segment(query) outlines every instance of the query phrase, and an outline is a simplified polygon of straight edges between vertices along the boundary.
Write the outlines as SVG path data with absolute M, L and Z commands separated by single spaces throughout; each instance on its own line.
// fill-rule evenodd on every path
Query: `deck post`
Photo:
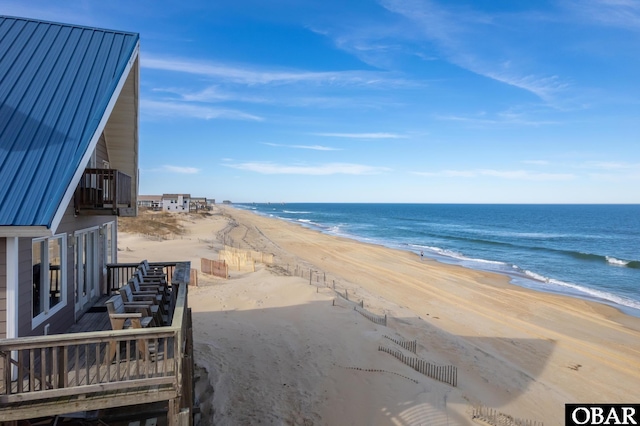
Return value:
M 179 416 L 180 412 L 180 396 L 172 399 L 168 401 L 167 426 L 180 426 L 180 420 Z

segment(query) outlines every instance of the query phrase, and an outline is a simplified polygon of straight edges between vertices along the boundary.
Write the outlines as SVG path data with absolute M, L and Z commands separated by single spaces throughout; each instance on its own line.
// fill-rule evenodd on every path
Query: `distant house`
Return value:
M 215 199 L 207 199 L 206 201 L 207 205 L 211 207 L 215 205 L 216 204 Z
M 104 293 L 106 264 L 116 262 L 117 215 L 131 216 L 137 213 L 138 172 L 139 34 L 4 16 L 0 18 L 0 338 L 14 338 L 64 332 Z
M 192 197 L 190 201 L 190 210 L 193 211 L 207 210 L 208 208 L 207 201 L 206 197 Z
M 162 210 L 162 195 L 138 195 L 138 207 L 153 210 Z
M 173 212 L 190 212 L 190 202 L 191 198 L 190 194 L 163 194 L 162 199 L 162 211 Z

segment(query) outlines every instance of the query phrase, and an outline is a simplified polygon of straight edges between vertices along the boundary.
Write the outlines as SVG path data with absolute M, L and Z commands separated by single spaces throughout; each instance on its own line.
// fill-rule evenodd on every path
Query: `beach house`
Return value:
M 138 207 L 155 211 L 160 211 L 162 207 L 162 195 L 138 195 Z
M 104 298 L 116 293 L 135 271 L 135 266 L 117 264 L 117 217 L 137 215 L 138 173 L 139 34 L 130 32 L 116 31 L 0 15 L 0 420 L 14 422 L 35 416 L 62 415 L 79 411 L 83 413 L 138 403 L 164 401 L 170 424 L 176 424 L 186 404 L 181 387 L 184 330 L 187 322 L 186 293 L 188 278 L 182 279 L 189 263 L 169 262 L 159 265 L 168 277 L 168 287 L 175 273 L 171 310 L 174 327 L 157 327 L 146 335 L 122 335 L 100 329 L 110 321 L 106 309 L 94 309 Z M 105 357 L 108 349 L 154 340 L 154 352 L 113 359 Z M 158 390 L 154 397 L 126 395 L 135 388 L 136 395 L 148 385 Z M 91 317 L 92 309 L 101 317 L 78 328 L 79 324 Z M 125 374 L 110 372 L 121 364 Z M 137 371 L 128 365 L 133 358 L 138 364 Z M 172 347 L 162 350 L 159 340 Z M 75 327 L 83 333 L 69 333 Z
M 190 210 L 191 194 L 163 194 L 162 199 L 162 210 L 168 212 L 184 212 L 188 213 Z

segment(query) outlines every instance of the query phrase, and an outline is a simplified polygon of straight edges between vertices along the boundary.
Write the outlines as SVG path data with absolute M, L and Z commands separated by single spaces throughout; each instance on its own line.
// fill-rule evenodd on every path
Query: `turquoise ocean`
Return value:
M 496 272 L 510 276 L 513 284 L 541 291 L 557 293 L 609 304 L 628 314 L 640 317 L 640 205 L 510 205 L 310 203 L 264 204 L 234 204 L 235 208 L 247 209 L 259 214 L 291 222 L 329 234 L 408 251 L 435 259 L 441 262 L 460 265 L 468 268 Z

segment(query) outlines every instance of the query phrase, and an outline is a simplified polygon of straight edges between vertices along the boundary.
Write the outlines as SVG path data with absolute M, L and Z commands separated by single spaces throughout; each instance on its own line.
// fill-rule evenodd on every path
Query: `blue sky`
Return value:
M 182 193 L 241 202 L 413 202 L 496 203 L 640 203 L 640 0 L 561 0 L 555 1 L 443 0 L 317 1 L 293 0 L 179 1 L 0 1 L 0 13 L 136 32 L 141 34 L 140 194 Z

